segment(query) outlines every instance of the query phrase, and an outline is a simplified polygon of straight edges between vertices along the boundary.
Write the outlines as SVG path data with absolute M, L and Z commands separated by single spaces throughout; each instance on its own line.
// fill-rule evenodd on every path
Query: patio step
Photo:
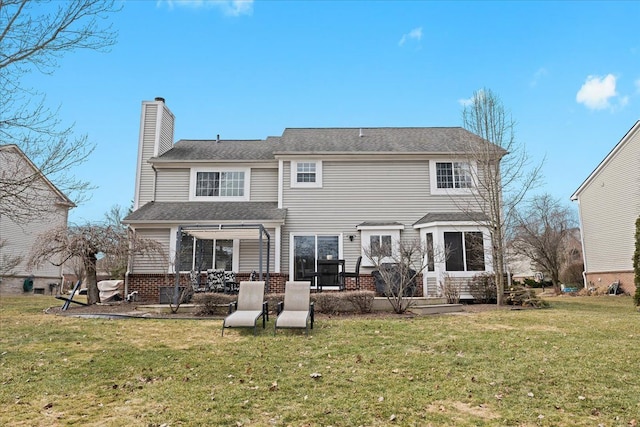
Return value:
M 418 305 L 412 306 L 408 309 L 415 314 L 421 315 L 438 314 L 455 312 L 459 312 L 463 311 L 463 304 L 432 304 L 430 305 Z
M 411 305 L 412 307 L 417 306 L 423 306 L 440 305 L 446 302 L 446 298 L 430 297 L 408 297 L 412 300 Z M 372 308 L 373 311 L 393 311 L 391 304 L 386 297 L 375 297 Z

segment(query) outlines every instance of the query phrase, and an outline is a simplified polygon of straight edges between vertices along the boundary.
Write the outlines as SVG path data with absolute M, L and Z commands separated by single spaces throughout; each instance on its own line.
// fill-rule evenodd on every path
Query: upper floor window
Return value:
M 432 193 L 437 194 L 444 194 L 453 192 L 466 193 L 470 192 L 474 187 L 472 166 L 469 162 L 453 161 L 430 161 L 431 177 L 431 183 Z
M 468 163 L 456 162 L 437 162 L 436 166 L 437 188 L 472 188 L 472 182 L 470 170 Z
M 192 170 L 190 200 L 220 199 L 235 200 L 249 200 L 248 191 L 248 170 L 198 169 L 200 170 Z
M 322 161 L 291 161 L 291 187 L 308 187 L 318 188 L 322 187 Z

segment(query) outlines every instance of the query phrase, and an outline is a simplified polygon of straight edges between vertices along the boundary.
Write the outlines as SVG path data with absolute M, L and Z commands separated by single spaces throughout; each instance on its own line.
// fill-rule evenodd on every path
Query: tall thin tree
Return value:
M 491 240 L 493 269 L 496 276 L 497 296 L 497 304 L 501 306 L 505 287 L 505 274 L 507 270 L 505 260 L 505 238 L 509 224 L 518 205 L 529 191 L 537 186 L 540 180 L 542 163 L 533 165 L 524 145 L 515 138 L 515 122 L 504 106 L 499 96 L 489 89 L 482 89 L 474 93 L 469 103 L 464 106 L 462 113 L 462 120 L 464 128 L 486 140 L 489 144 L 470 144 L 466 154 L 467 162 L 476 166 L 470 169 L 476 189 L 472 194 L 474 201 L 471 206 L 465 206 L 470 211 L 483 212 L 487 220 L 482 223 L 488 227 Z

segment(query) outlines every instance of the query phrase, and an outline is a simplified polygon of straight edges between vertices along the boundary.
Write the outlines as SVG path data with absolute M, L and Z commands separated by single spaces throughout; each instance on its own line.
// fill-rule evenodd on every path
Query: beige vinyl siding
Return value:
M 239 272 L 249 272 L 254 271 L 259 272 L 259 262 L 260 258 L 259 245 L 259 240 L 241 240 L 239 249 L 240 253 L 240 257 Z M 267 229 L 267 231 L 271 236 L 269 260 L 270 266 L 270 273 L 273 273 L 275 269 L 275 238 L 273 229 Z M 267 243 L 266 238 L 263 237 L 263 272 L 266 273 L 266 257 Z
M 62 275 L 62 267 L 46 262 L 39 266 L 34 268 L 28 266 L 28 260 L 32 247 L 36 242 L 39 235 L 56 227 L 66 225 L 67 215 L 67 209 L 59 206 L 53 211 L 47 212 L 43 212 L 43 217 L 38 221 L 33 221 L 24 226 L 20 226 L 5 217 L 0 218 L 0 235 L 7 245 L 0 249 L 0 256 L 7 255 L 22 257 L 22 261 L 13 271 L 16 275 L 23 276 L 33 275 L 38 278 L 45 278 L 60 279 Z M 53 262 L 59 262 L 59 259 L 54 259 Z
M 160 202 L 179 201 L 189 201 L 189 189 L 190 169 L 159 169 L 157 172 L 157 178 L 156 201 Z
M 634 245 L 635 222 L 640 214 L 640 132 L 636 132 L 591 180 L 580 196 L 580 206 L 587 272 L 598 272 L 631 270 Z
M 164 255 L 134 255 L 133 264 L 130 273 L 167 273 L 169 270 L 169 262 L 167 254 L 169 253 L 170 229 L 168 228 L 156 229 L 139 229 L 136 230 L 139 237 L 155 240 L 161 244 L 164 251 Z
M 250 191 L 251 201 L 258 202 L 277 202 L 278 198 L 278 169 L 276 168 L 265 169 L 257 168 L 251 168 L 251 176 Z
M 153 200 L 154 184 L 154 172 L 147 160 L 154 156 L 154 150 L 156 138 L 156 128 L 158 116 L 158 104 L 144 104 L 143 109 L 143 119 L 142 148 L 140 170 L 139 194 L 138 205 L 142 206 L 148 202 Z
M 173 144 L 173 140 L 174 117 L 163 103 L 162 119 L 160 132 L 159 145 L 159 150 L 157 154 L 159 156 L 167 151 L 172 148 Z
M 322 188 L 290 188 L 290 161 L 284 161 L 284 175 L 283 208 L 287 209 L 287 218 L 282 237 L 282 271 L 289 271 L 289 247 L 290 233 L 299 234 L 343 234 L 343 256 L 348 261 L 346 268 L 352 272 L 355 267 L 355 260 L 361 253 L 362 242 L 355 226 L 366 221 L 375 221 L 400 222 L 405 228 L 401 232 L 401 238 L 408 240 L 419 238 L 419 232 L 413 229 L 413 224 L 428 212 L 447 212 L 460 210 L 455 201 L 448 195 L 430 195 L 429 161 L 425 159 L 395 161 L 391 158 L 386 161 L 323 161 L 323 177 Z M 355 236 L 353 243 L 348 238 L 349 234 Z M 462 196 L 456 196 L 460 201 Z

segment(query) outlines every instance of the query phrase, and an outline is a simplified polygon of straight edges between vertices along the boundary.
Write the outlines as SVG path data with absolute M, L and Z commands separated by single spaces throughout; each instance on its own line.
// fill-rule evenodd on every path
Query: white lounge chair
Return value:
M 230 314 L 224 319 L 222 329 L 222 336 L 225 328 L 244 327 L 254 327 L 254 335 L 256 334 L 258 318 L 262 317 L 263 323 L 263 330 L 266 326 L 266 322 L 268 319 L 268 305 L 264 298 L 265 281 L 244 281 L 239 284 L 238 300 L 230 305 Z
M 285 284 L 285 291 L 284 302 L 278 303 L 278 316 L 275 322 L 274 331 L 274 336 L 278 328 L 304 328 L 308 336 L 309 329 L 313 329 L 314 317 L 314 303 L 310 301 L 310 286 L 308 281 L 287 281 Z

